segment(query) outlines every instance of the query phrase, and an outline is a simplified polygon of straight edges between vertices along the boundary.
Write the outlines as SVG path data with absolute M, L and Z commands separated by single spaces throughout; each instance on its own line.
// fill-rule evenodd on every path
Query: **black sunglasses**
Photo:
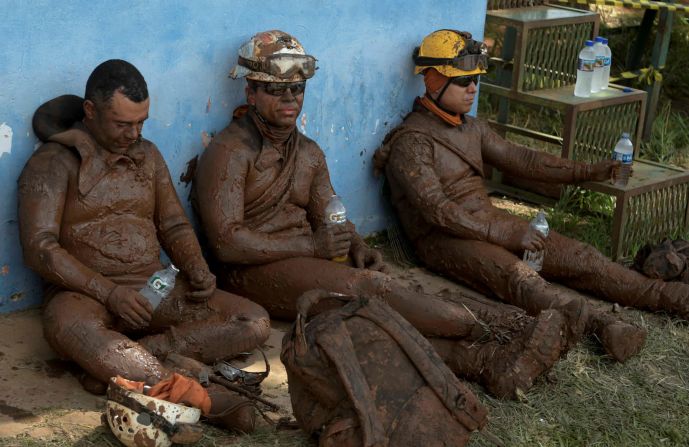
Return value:
M 264 90 L 267 93 L 274 96 L 283 96 L 287 90 L 290 90 L 292 95 L 298 95 L 304 93 L 306 84 L 306 81 L 302 81 L 298 82 L 289 83 L 269 82 L 262 82 L 258 83 Z
M 473 82 L 476 86 L 479 83 L 480 75 L 476 74 L 475 75 L 463 76 L 459 76 L 451 78 L 450 82 L 461 87 L 467 87 Z

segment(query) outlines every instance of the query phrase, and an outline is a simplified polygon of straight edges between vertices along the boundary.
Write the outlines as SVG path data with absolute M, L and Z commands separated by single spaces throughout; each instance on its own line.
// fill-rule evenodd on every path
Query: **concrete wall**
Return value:
M 243 82 L 228 79 L 226 74 L 236 59 L 237 47 L 257 31 L 276 28 L 295 34 L 309 52 L 318 58 L 320 69 L 308 85 L 303 114 L 299 121 L 301 130 L 318 142 L 325 151 L 335 188 L 345 201 L 350 216 L 364 234 L 386 226 L 386 212 L 379 194 L 379 184 L 371 174 L 370 157 L 388 130 L 395 126 L 410 109 L 411 101 L 422 89 L 421 79 L 412 77 L 411 51 L 427 33 L 439 28 L 465 29 L 480 37 L 483 31 L 485 0 L 337 0 L 303 0 L 292 3 L 250 0 L 138 1 L 91 0 L 52 1 L 46 0 L 4 0 L 0 22 L 0 254 L 0 314 L 41 303 L 41 284 L 37 276 L 23 266 L 16 217 L 16 178 L 38 143 L 31 129 L 31 117 L 38 104 L 65 93 L 82 94 L 85 82 L 92 69 L 105 59 L 124 58 L 138 67 L 147 79 L 152 100 L 150 116 L 143 133 L 160 147 L 174 179 L 179 179 L 188 160 L 203 150 L 203 138 L 224 128 L 234 108 L 243 102 Z M 178 181 L 176 189 L 187 205 L 188 186 Z

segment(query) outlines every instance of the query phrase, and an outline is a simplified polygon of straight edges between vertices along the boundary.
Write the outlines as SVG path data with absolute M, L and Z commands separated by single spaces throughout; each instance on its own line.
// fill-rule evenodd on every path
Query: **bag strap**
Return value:
M 314 289 L 306 292 L 299 297 L 297 301 L 297 316 L 295 324 L 295 351 L 298 356 L 304 356 L 308 350 L 308 346 L 305 337 L 304 328 L 311 308 L 320 302 L 327 299 L 337 300 L 342 304 L 356 299 L 356 297 L 328 291 L 320 289 Z
M 363 447 L 387 447 L 388 440 L 382 423 L 378 417 L 378 411 L 369 392 L 370 389 L 357 357 L 347 328 L 343 321 L 344 315 L 342 311 L 333 313 L 333 318 L 329 319 L 327 329 L 319 330 L 316 338 L 318 346 L 327 356 L 336 369 L 340 380 L 357 414 L 362 429 Z M 298 316 L 295 326 L 295 351 L 298 357 L 306 355 L 308 351 L 308 347 L 305 337 L 304 327 L 310 308 L 325 299 L 333 298 L 340 301 L 349 302 L 360 299 L 363 304 L 364 299 L 320 290 L 312 290 L 301 296 L 297 303 Z
M 318 335 L 318 345 L 327 355 L 329 359 L 336 369 L 339 377 L 356 412 L 361 426 L 364 447 L 387 447 L 388 441 L 384 427 L 378 416 L 378 411 L 371 396 L 370 388 L 354 350 L 350 335 L 344 322 L 339 318 L 327 331 L 321 331 Z
M 470 431 L 481 429 L 487 422 L 487 410 L 480 403 L 474 394 L 458 380 L 456 376 L 448 369 L 431 344 L 406 320 L 384 303 L 376 299 L 370 299 L 367 306 L 359 306 L 353 314 L 367 319 L 377 325 L 396 341 L 414 364 L 420 374 L 457 421 Z

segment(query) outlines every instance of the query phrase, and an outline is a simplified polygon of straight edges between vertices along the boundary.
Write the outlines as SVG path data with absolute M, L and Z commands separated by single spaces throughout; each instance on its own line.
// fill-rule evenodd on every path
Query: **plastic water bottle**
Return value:
M 534 251 L 526 250 L 523 256 L 523 260 L 530 267 L 537 272 L 542 269 L 544 258 L 544 250 Z M 530 227 L 540 232 L 546 238 L 550 229 L 543 210 L 539 210 L 535 218 L 530 223 Z
M 618 160 L 621 162 L 620 166 L 615 168 L 613 174 L 613 183 L 617 186 L 626 186 L 628 182 L 633 162 L 633 152 L 634 150 L 629 133 L 624 132 L 618 141 L 613 152 L 613 160 Z
M 154 309 L 158 306 L 163 299 L 168 296 L 174 287 L 176 275 L 180 271 L 171 263 L 167 268 L 156 272 L 148 279 L 146 286 L 139 291 L 151 304 Z
M 605 61 L 605 51 L 603 43 L 602 43 L 604 39 L 601 37 L 596 37 L 595 42 L 593 47 L 595 55 L 595 59 L 594 70 L 591 85 L 591 93 L 595 93 L 599 92 L 602 88 L 603 80 L 603 73 Z
M 595 60 L 595 53 L 593 49 L 593 41 L 587 40 L 584 47 L 580 52 L 578 58 L 577 77 L 574 91 L 574 95 L 578 97 L 589 97 L 591 93 L 591 87 L 594 70 Z
M 325 225 L 344 225 L 346 222 L 346 209 L 339 196 L 333 194 L 326 205 L 325 212 Z M 331 259 L 337 262 L 346 262 L 349 256 L 345 255 Z
M 602 37 L 602 44 L 604 53 L 604 57 L 603 74 L 601 84 L 601 90 L 607 89 L 609 84 L 610 73 L 611 63 L 612 59 L 611 50 L 608 45 L 608 39 Z

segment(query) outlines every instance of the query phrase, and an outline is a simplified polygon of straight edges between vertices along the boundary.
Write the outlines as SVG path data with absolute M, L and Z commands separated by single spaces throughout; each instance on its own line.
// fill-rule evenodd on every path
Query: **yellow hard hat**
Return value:
M 424 38 L 420 47 L 415 48 L 413 56 L 415 64 L 415 74 L 419 74 L 430 68 L 434 68 L 443 75 L 451 78 L 456 77 L 486 73 L 488 63 L 487 48 L 483 42 L 473 40 L 470 33 L 448 29 L 436 30 Z

